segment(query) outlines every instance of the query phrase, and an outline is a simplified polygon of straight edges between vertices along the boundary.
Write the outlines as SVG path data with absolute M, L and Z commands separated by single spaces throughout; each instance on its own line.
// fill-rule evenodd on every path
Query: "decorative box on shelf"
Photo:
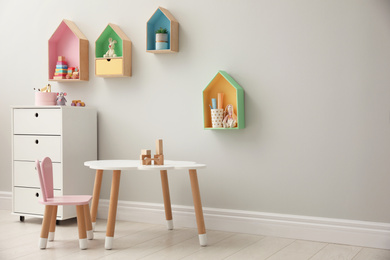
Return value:
M 206 87 L 203 91 L 203 107 L 204 129 L 226 130 L 233 129 L 241 129 L 245 128 L 244 96 L 244 90 L 229 74 L 224 71 L 220 70 Z M 229 108 L 234 116 L 235 124 L 224 128 L 222 122 L 213 125 L 212 119 L 226 121 Z M 222 94 L 223 98 L 223 105 L 222 103 L 219 110 L 217 107 L 209 107 L 213 99 L 217 100 L 218 94 Z
M 179 24 L 175 18 L 166 8 L 159 7 L 147 22 L 147 30 L 146 47 L 146 51 L 152 53 L 171 53 L 179 51 L 179 36 L 178 38 Z M 166 49 L 161 49 L 155 47 L 160 45 L 157 38 L 156 40 L 156 31 L 161 28 L 166 29 L 167 39 Z
M 109 23 L 105 29 L 98 38 L 95 43 L 95 75 L 101 77 L 129 77 L 132 75 L 131 58 L 131 46 L 132 44 L 130 40 L 122 30 L 116 24 Z
M 51 37 L 48 42 L 49 54 L 49 62 L 48 73 L 50 81 L 70 82 L 89 81 L 89 44 L 88 40 L 75 24 L 71 21 L 67 20 L 63 20 Z M 73 69 L 71 73 L 72 76 L 67 78 L 68 71 L 68 67 Z M 75 76 L 73 76 L 74 72 Z

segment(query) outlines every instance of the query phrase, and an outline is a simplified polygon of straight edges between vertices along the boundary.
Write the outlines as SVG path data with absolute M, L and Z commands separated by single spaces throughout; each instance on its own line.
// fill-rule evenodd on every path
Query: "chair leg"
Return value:
M 87 238 L 85 225 L 84 206 L 82 205 L 77 205 L 76 208 L 77 214 L 77 218 L 79 237 L 79 245 L 81 250 L 87 249 Z
M 56 219 L 58 206 L 52 206 L 52 212 L 50 225 L 48 237 L 48 241 L 52 241 L 54 240 L 56 224 Z
M 45 249 L 47 245 L 48 235 L 50 226 L 52 210 L 52 206 L 45 205 L 45 210 L 43 219 L 42 226 L 39 243 L 39 248 L 41 249 Z
M 85 204 L 87 205 L 83 205 L 85 218 L 85 222 L 87 237 L 88 240 L 92 240 L 94 237 L 92 225 L 90 212 L 89 208 L 89 204 Z

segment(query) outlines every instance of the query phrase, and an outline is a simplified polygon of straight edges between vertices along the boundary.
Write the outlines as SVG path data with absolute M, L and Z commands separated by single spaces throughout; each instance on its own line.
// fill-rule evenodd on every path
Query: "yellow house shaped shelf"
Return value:
M 101 77 L 129 77 L 132 75 L 131 58 L 131 46 L 132 44 L 130 40 L 122 30 L 116 24 L 109 23 L 96 41 L 95 44 L 95 75 Z M 107 56 L 109 52 L 110 38 L 112 41 L 116 41 L 114 50 L 115 52 L 115 57 L 111 55 Z
M 60 24 L 49 40 L 48 43 L 48 73 L 50 81 L 72 82 L 83 81 L 89 81 L 89 41 L 72 21 L 66 20 L 64 19 Z M 78 67 L 79 73 L 79 79 L 54 79 L 59 56 L 64 56 L 68 67 Z
M 245 128 L 244 98 L 244 90 L 229 74 L 224 71 L 220 70 L 203 91 L 203 105 L 204 125 L 204 129 L 222 130 L 241 129 Z M 210 104 L 212 104 L 212 99 L 218 97 L 218 93 L 223 93 L 223 103 L 221 106 L 225 111 L 227 106 L 232 104 L 234 113 L 237 117 L 237 123 L 236 127 L 231 128 L 215 127 L 213 129 L 212 122 L 212 118 L 211 113 Z

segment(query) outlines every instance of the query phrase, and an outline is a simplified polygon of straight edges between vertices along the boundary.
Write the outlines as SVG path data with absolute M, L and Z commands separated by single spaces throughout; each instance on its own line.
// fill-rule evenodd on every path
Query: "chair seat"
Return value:
M 57 196 L 53 198 L 47 198 L 47 201 L 39 200 L 39 203 L 46 205 L 84 205 L 89 203 L 92 198 L 92 196 L 88 195 L 66 195 L 64 196 Z

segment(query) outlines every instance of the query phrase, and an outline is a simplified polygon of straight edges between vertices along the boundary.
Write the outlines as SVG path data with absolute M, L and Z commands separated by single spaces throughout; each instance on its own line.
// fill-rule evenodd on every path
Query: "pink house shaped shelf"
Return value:
M 69 82 L 76 81 L 89 81 L 89 43 L 87 39 L 75 24 L 71 21 L 67 20 L 63 20 L 51 37 L 48 42 L 48 46 L 49 50 L 48 57 L 49 61 L 48 68 L 49 81 L 53 81 Z M 67 63 L 69 67 L 78 67 L 79 71 L 79 79 L 53 79 L 55 73 L 56 65 L 58 60 L 58 56 L 64 56 Z

